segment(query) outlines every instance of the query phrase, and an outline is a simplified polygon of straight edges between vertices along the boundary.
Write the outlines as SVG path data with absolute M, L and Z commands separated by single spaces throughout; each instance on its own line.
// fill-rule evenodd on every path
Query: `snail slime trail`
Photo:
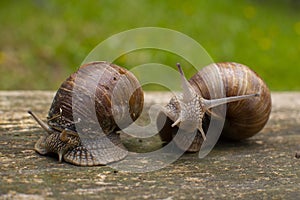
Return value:
M 114 64 L 102 61 L 88 63 L 83 65 L 74 73 L 69 76 L 61 85 L 54 98 L 47 117 L 47 122 L 43 122 L 40 118 L 31 111 L 28 112 L 46 132 L 35 144 L 35 151 L 42 155 L 50 153 L 58 154 L 59 161 L 65 161 L 74 165 L 85 166 L 103 165 L 121 160 L 127 156 L 128 152 L 121 142 L 118 132 L 120 129 L 128 126 L 136 120 L 142 112 L 144 100 L 144 95 L 139 82 L 133 74 L 127 70 Z M 117 102 L 117 106 L 113 105 L 113 101 Z
M 225 62 L 208 65 L 194 75 L 189 81 L 185 77 L 183 71 L 178 63 L 177 65 L 182 81 L 182 87 L 183 91 L 180 95 L 172 97 L 170 101 L 165 107 L 158 118 L 157 123 L 160 131 L 159 134 L 163 142 L 168 143 L 172 140 L 175 140 L 176 145 L 180 148 L 189 152 L 195 152 L 199 151 L 202 144 L 206 138 L 206 134 L 210 123 L 210 116 L 216 116 L 217 118 L 224 119 L 221 110 L 218 106 L 227 104 L 225 123 L 221 135 L 222 138 L 227 138 L 233 140 L 240 140 L 248 138 L 258 133 L 264 127 L 268 120 L 271 110 L 271 98 L 269 89 L 264 82 L 256 73 L 246 66 L 238 63 L 230 62 Z M 188 133 L 195 131 L 197 129 L 197 133 L 193 140 L 192 144 L 186 149 L 184 144 L 187 140 L 191 139 Z M 178 129 L 184 130 L 186 134 L 177 135 Z M 162 125 L 159 121 L 167 116 L 166 122 Z

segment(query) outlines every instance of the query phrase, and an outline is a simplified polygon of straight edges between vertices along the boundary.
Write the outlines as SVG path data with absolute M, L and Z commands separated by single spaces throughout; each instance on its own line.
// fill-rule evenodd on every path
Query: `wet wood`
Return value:
M 144 173 L 133 173 L 118 171 L 108 166 L 88 167 L 79 167 L 64 163 L 58 163 L 57 158 L 42 156 L 36 153 L 33 149 L 34 144 L 41 135 L 42 130 L 28 114 L 27 110 L 32 110 L 45 119 L 54 94 L 52 91 L 1 91 L 0 99 L 0 199 L 114 199 L 186 199 L 247 198 L 254 199 L 258 198 L 293 199 L 300 195 L 299 187 L 300 179 L 300 159 L 295 158 L 296 151 L 300 151 L 300 93 L 272 93 L 272 100 L 273 106 L 270 119 L 266 127 L 258 134 L 247 140 L 235 143 L 225 142 L 220 142 L 206 158 L 200 160 L 197 154 L 185 154 L 178 160 L 164 168 L 157 171 Z M 161 145 L 159 140 L 136 139 L 126 141 L 131 151 L 137 151 L 150 150 Z M 163 105 L 168 101 L 170 94 L 166 93 L 152 93 L 148 92 L 145 97 L 146 105 L 157 103 Z

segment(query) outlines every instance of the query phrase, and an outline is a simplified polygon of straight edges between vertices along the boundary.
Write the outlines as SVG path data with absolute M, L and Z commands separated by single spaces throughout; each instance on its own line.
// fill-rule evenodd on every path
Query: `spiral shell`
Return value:
M 193 87 L 203 98 L 208 99 L 221 97 L 218 92 L 219 86 L 213 85 L 219 82 L 212 80 L 210 74 L 216 70 L 212 70 L 213 66 L 217 66 L 218 72 L 222 80 L 223 86 L 225 89 L 225 93 L 226 97 L 258 93 L 260 97 L 246 99 L 241 101 L 233 102 L 227 104 L 226 119 L 224 127 L 221 136 L 230 139 L 239 140 L 248 138 L 256 134 L 264 127 L 268 120 L 271 110 L 271 97 L 270 92 L 267 86 L 257 73 L 256 73 L 248 67 L 241 64 L 230 62 L 225 62 L 223 63 L 218 63 L 215 65 L 211 65 L 204 68 L 194 75 L 189 81 Z M 218 90 L 210 90 L 207 88 L 215 88 Z

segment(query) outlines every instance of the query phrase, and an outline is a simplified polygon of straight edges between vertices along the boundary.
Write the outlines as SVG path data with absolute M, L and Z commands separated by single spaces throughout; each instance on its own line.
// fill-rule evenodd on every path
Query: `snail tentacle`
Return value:
M 242 100 L 254 97 L 258 97 L 260 95 L 258 94 L 251 94 L 247 95 L 235 96 L 222 98 L 218 99 L 215 99 L 209 100 L 202 98 L 202 102 L 204 106 L 205 110 L 207 110 L 214 107 L 228 103 Z
M 29 110 L 28 112 L 35 120 L 49 135 L 53 133 L 54 132 L 52 128 L 47 125 L 49 124 L 47 124 L 40 119 L 36 114 Z

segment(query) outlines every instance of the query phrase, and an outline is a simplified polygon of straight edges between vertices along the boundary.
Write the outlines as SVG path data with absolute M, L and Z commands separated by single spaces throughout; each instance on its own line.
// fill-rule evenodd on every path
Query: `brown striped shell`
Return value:
M 257 73 L 256 73 L 248 67 L 241 64 L 230 62 L 223 63 L 219 63 L 216 65 L 219 69 L 220 77 L 222 77 L 223 86 L 225 89 L 225 96 L 229 97 L 250 94 L 258 93 L 260 97 L 246 99 L 246 100 L 228 103 L 227 107 L 225 124 L 221 136 L 230 139 L 239 140 L 248 138 L 256 134 L 264 127 L 268 120 L 271 110 L 271 99 L 270 92 L 267 86 Z M 219 88 L 213 85 L 217 82 L 211 81 L 210 75 L 212 67 L 209 66 L 204 68 L 192 77 L 189 81 L 196 91 L 200 93 L 202 97 L 208 99 L 220 97 L 217 90 L 208 90 L 208 88 Z
M 58 153 L 61 162 L 62 159 L 72 164 L 85 166 L 102 165 L 120 160 L 127 155 L 127 151 L 121 142 L 119 136 L 116 132 L 122 128 L 126 127 L 138 118 L 142 111 L 144 98 L 142 89 L 138 81 L 132 73 L 125 69 L 111 63 L 98 61 L 86 64 L 80 67 L 78 71 L 69 76 L 62 84 L 58 90 L 55 96 L 47 117 L 47 124 L 45 124 L 30 112 L 33 116 L 48 133 L 48 136 L 42 136 L 35 146 L 35 150 L 42 154 L 51 153 Z
M 230 62 L 226 62 L 222 63 L 212 64 L 204 68 L 194 75 L 188 82 L 197 95 L 202 98 L 209 100 L 227 97 L 242 96 L 248 96 L 252 94 L 257 94 L 255 97 L 228 103 L 227 106 L 225 122 L 221 135 L 222 138 L 226 138 L 234 140 L 240 140 L 248 138 L 256 134 L 264 127 L 268 120 L 271 110 L 271 98 L 269 89 L 264 82 L 256 73 L 246 66 L 241 64 Z M 167 106 L 167 112 L 161 112 L 158 119 L 158 122 L 162 121 L 167 115 L 167 119 L 164 124 L 158 123 L 158 127 L 162 127 L 159 133 L 162 140 L 167 143 L 174 139 L 176 144 L 181 148 L 181 142 L 188 140 L 188 134 L 177 134 L 178 137 L 175 136 L 178 130 L 177 126 L 172 127 L 177 116 L 181 109 L 175 97 L 170 102 Z M 199 131 L 198 131 L 190 146 L 186 149 L 190 152 L 194 152 L 199 151 L 204 138 Z M 210 120 L 210 110 L 206 110 L 201 121 L 202 127 L 205 133 L 208 128 Z M 218 107 L 216 107 L 213 113 L 215 116 L 220 117 L 218 111 Z M 196 106 L 190 110 L 197 110 Z

